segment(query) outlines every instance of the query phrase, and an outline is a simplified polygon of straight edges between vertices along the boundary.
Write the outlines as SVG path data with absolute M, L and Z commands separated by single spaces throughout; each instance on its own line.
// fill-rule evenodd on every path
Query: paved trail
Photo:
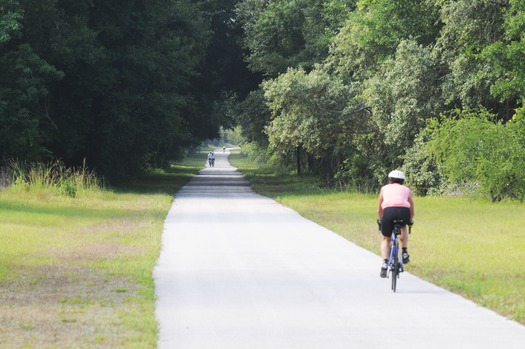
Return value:
M 156 313 L 160 325 L 159 348 L 180 349 L 309 349 L 358 348 L 371 349 L 400 348 L 479 349 L 488 348 L 525 349 L 525 328 L 469 301 L 406 273 L 401 274 L 396 295 L 389 290 L 390 280 L 379 279 L 380 258 L 275 202 L 252 192 L 243 177 L 228 164 L 227 153 L 217 152 L 216 168 L 206 168 L 178 193 L 165 222 L 160 259 L 154 273 L 157 294 Z

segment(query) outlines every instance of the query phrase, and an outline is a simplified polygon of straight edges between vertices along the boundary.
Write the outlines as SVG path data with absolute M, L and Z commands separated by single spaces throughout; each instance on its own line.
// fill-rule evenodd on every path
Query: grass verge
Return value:
M 198 154 L 164 173 L 158 173 L 134 182 L 132 187 L 113 190 L 91 190 L 87 192 L 78 191 L 75 196 L 57 194 L 55 189 L 22 190 L 0 189 L 0 336 L 4 348 L 155 348 L 157 339 L 157 324 L 154 314 L 155 301 L 152 271 L 159 256 L 161 235 L 164 219 L 171 205 L 173 194 L 204 165 L 205 155 Z
M 522 264 L 525 259 L 525 212 L 523 203 L 511 202 L 493 203 L 462 198 L 430 197 L 415 198 L 416 210 L 415 224 L 410 239 L 411 262 L 408 266 L 408 271 L 496 311 L 525 325 L 525 271 Z M 375 223 L 377 216 L 377 195 L 337 192 L 320 188 L 311 178 L 275 174 L 271 170 L 254 164 L 241 154 L 232 154 L 229 161 L 247 176 L 255 191 L 272 198 L 297 211 L 303 216 L 320 224 L 363 247 L 379 255 L 380 237 Z M 378 274 L 381 260 L 378 256 Z

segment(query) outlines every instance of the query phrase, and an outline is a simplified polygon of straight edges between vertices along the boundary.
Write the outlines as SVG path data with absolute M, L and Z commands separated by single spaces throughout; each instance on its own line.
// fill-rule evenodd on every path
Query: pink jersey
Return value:
M 395 183 L 391 184 L 387 184 L 382 187 L 383 200 L 381 205 L 383 209 L 389 207 L 403 207 L 410 208 L 410 204 L 408 200 L 411 192 L 409 188 L 400 184 Z

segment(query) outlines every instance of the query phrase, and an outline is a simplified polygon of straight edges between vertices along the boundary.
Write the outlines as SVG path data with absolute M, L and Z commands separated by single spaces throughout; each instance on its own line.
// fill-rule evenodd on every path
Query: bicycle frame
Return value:
M 399 236 L 402 232 L 402 228 L 405 224 L 404 220 L 393 220 L 394 226 L 390 240 L 390 250 L 389 257 L 387 261 L 387 278 L 390 278 L 390 275 L 392 275 L 391 282 L 392 280 L 392 288 L 393 292 L 396 292 L 397 280 L 400 276 L 399 273 L 404 271 L 404 270 L 399 242 L 400 241 Z M 408 223 L 410 224 L 406 224 L 408 228 L 408 234 L 410 234 L 413 222 Z M 377 222 L 379 230 L 381 232 L 381 219 L 378 219 Z
M 387 278 L 391 275 L 392 285 L 392 291 L 396 293 L 397 282 L 400 272 L 404 271 L 403 266 L 402 258 L 400 258 L 399 235 L 401 234 L 402 226 L 394 221 L 394 227 L 390 243 L 390 253 L 389 258 L 387 263 L 388 267 Z

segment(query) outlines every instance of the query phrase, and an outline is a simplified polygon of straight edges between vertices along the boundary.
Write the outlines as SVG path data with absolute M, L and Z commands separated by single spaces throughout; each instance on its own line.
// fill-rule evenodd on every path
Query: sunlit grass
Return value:
M 508 317 L 525 324 L 525 272 L 524 268 L 525 250 L 525 205 L 518 202 L 501 202 L 496 204 L 486 201 L 463 198 L 429 197 L 417 197 L 415 223 L 410 239 L 411 262 L 407 267 L 408 271 L 471 299 Z M 304 181 L 302 177 L 271 174 L 271 170 L 263 168 L 262 175 L 257 174 L 257 165 L 237 153 L 230 158 L 231 162 L 253 182 L 255 190 L 273 198 L 303 215 L 363 247 L 379 255 L 380 236 L 376 226 L 378 195 L 328 191 L 318 187 L 312 188 L 312 183 Z
M 323 192 L 322 186 L 317 178 L 313 176 L 303 175 L 298 181 L 296 176 L 290 176 L 285 173 L 277 172 L 273 169 L 260 164 L 256 164 L 238 151 L 233 151 L 229 157 L 229 160 L 232 165 L 242 170 L 242 172 L 250 181 L 251 186 L 260 194 L 273 197 L 282 193 L 297 195 L 304 193 L 310 194 L 313 192 Z
M 59 191 L 60 182 L 42 180 L 43 185 L 13 184 L 19 188 L 8 187 L 0 191 L 0 335 L 3 347 L 51 348 L 74 347 L 118 348 L 127 347 L 156 347 L 157 323 L 154 315 L 155 299 L 152 272 L 160 252 L 160 243 L 164 220 L 172 202 L 175 192 L 203 167 L 205 156 L 197 154 L 186 162 L 174 165 L 167 171 L 160 171 L 154 175 L 136 180 L 132 188 L 114 189 L 98 187 L 77 191 L 75 197 Z M 50 178 L 46 175 L 37 178 Z

